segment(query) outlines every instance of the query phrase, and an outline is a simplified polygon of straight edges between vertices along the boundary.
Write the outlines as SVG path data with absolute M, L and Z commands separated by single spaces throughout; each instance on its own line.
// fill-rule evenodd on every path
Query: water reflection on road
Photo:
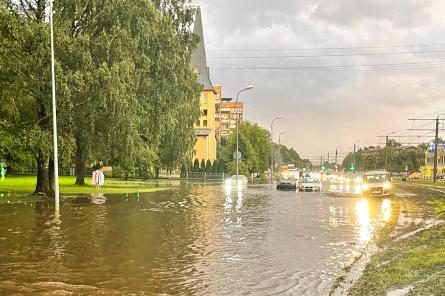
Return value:
M 279 192 L 267 185 L 236 187 L 220 186 L 183 186 L 175 190 L 149 194 L 83 197 L 62 203 L 61 217 L 54 217 L 51 203 L 12 204 L 0 206 L 0 294 L 20 293 L 25 294 L 43 293 L 56 290 L 88 295 L 138 294 L 143 295 L 161 294 L 204 295 L 241 295 L 251 293 L 257 295 L 286 294 L 291 295 L 326 295 L 338 271 L 357 249 L 364 248 L 370 239 L 376 222 L 388 220 L 391 214 L 391 203 L 389 199 L 337 196 L 320 193 Z

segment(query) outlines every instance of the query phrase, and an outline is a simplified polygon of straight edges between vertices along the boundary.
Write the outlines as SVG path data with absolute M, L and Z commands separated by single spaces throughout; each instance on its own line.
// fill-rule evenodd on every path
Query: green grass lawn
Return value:
M 103 193 L 114 194 L 145 192 L 154 192 L 168 189 L 168 187 L 157 187 L 154 183 L 141 180 L 131 180 L 125 181 L 120 179 L 110 178 L 105 178 L 105 184 L 99 191 Z M 22 193 L 25 195 L 29 195 L 34 192 L 36 183 L 36 176 L 9 176 L 1 180 L 0 178 L 0 192 L 7 192 Z M 79 185 L 75 185 L 75 177 L 71 176 L 62 176 L 59 180 L 61 194 L 81 193 L 86 194 L 96 192 L 95 186 L 90 184 L 91 181 L 89 177 L 85 178 L 86 185 L 81 186 Z
M 406 179 L 406 184 L 412 184 L 425 185 L 438 186 L 445 187 L 445 180 L 438 180 L 435 184 L 432 180 L 428 179 L 408 179 L 407 181 Z M 399 182 L 403 183 L 402 181 Z

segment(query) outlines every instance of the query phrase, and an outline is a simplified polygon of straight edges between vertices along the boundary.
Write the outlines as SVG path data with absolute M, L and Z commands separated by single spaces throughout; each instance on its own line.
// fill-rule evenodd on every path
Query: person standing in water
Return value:
M 100 168 L 94 171 L 93 170 L 92 177 L 92 184 L 95 185 L 96 185 L 96 190 L 98 191 L 104 184 L 104 178 L 103 167 L 101 164 Z

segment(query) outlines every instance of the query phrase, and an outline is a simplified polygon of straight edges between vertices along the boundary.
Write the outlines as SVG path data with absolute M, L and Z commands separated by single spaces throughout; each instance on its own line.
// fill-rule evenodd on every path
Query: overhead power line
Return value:
M 429 116 L 440 113 L 445 112 L 445 109 L 441 109 L 443 110 L 439 110 L 434 112 L 428 113 L 414 117 L 413 119 L 417 119 L 422 117 Z
M 245 55 L 229 56 L 208 56 L 209 59 L 265 59 L 298 58 L 307 58 L 330 57 L 342 57 L 365 56 L 369 56 L 392 55 L 416 54 L 439 53 L 445 53 L 445 49 L 440 50 L 435 50 L 413 51 L 407 51 L 385 52 L 379 52 L 357 53 L 331 53 L 323 54 L 287 55 L 281 55 L 255 56 L 251 55 L 249 56 Z
M 339 47 L 323 47 L 301 48 L 274 48 L 266 49 L 268 48 L 259 49 L 261 48 L 249 49 L 240 49 L 242 48 L 236 49 L 209 49 L 208 52 L 261 52 L 284 51 L 303 51 L 326 50 L 344 50 L 367 49 L 373 49 L 396 48 L 402 48 L 425 47 L 432 47 L 445 46 L 445 43 L 425 43 L 423 44 L 418 44 L 396 45 L 391 45 L 369 46 L 361 46 Z
M 386 63 L 368 64 L 346 65 L 337 65 L 315 66 L 286 66 L 282 67 L 278 66 L 249 66 L 237 65 L 229 64 L 229 67 L 218 67 L 214 69 L 244 70 L 288 70 L 331 71 L 352 71 L 375 70 L 395 70 L 418 69 L 423 69 L 430 68 L 433 66 L 445 66 L 445 60 L 437 60 L 435 61 L 409 62 L 397 63 Z

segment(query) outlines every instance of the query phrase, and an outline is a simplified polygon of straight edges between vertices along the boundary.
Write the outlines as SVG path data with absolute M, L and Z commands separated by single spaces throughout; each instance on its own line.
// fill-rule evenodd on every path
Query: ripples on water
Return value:
M 335 275 L 356 250 L 365 246 L 381 211 L 385 212 L 385 218 L 390 214 L 390 206 L 385 201 L 380 208 L 380 199 L 342 198 L 315 193 L 277 192 L 267 185 L 228 190 L 222 186 L 184 186 L 175 190 L 148 194 L 82 197 L 62 203 L 60 218 L 54 218 L 52 205 L 46 202 L 0 205 L 0 294 L 24 293 L 29 294 L 61 291 L 92 295 L 134 294 L 141 295 L 163 294 L 202 295 L 242 295 L 246 294 L 265 295 L 326 295 Z

